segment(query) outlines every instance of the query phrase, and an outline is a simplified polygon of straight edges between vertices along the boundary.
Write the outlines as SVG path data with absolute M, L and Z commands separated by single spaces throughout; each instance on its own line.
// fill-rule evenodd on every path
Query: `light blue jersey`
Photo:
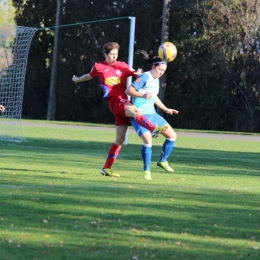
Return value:
M 132 81 L 132 85 L 138 92 L 145 93 L 150 92 L 152 95 L 151 99 L 137 98 L 132 98 L 132 102 L 135 107 L 139 109 L 144 116 L 150 121 L 159 126 L 161 126 L 168 123 L 165 119 L 158 114 L 156 113 L 155 106 L 155 100 L 159 92 L 159 79 L 154 79 L 151 74 L 151 71 L 148 71 L 139 76 L 133 83 Z M 149 130 L 145 128 L 140 126 L 133 118 L 130 118 L 131 123 L 135 130 L 138 135 L 140 136 Z
M 151 71 L 148 71 L 139 76 L 131 85 L 140 93 L 152 93 L 151 99 L 140 98 L 132 98 L 132 102 L 135 107 L 139 109 L 142 114 L 148 120 L 154 124 L 161 127 L 162 126 L 168 124 L 168 123 L 163 117 L 156 113 L 155 106 L 155 101 L 159 92 L 159 79 L 154 79 L 152 76 Z M 168 165 L 167 159 L 171 152 L 174 147 L 175 139 L 166 138 L 161 151 L 160 156 L 158 160 L 157 165 L 169 172 L 174 172 Z M 147 179 L 151 178 L 146 178 L 147 171 L 150 177 L 150 168 L 152 156 L 152 144 L 148 143 L 143 140 L 143 145 L 141 150 L 141 154 L 143 162 L 144 177 Z M 138 124 L 134 118 L 130 118 L 131 123 L 136 132 L 141 139 L 143 135 L 149 131 L 148 129 L 143 127 Z
M 148 71 L 139 76 L 132 84 L 133 87 L 139 92 L 144 94 L 148 92 L 152 94 L 152 95 L 151 99 L 137 98 L 132 97 L 132 104 L 140 110 L 143 115 L 152 114 L 156 113 L 154 106 L 155 100 L 159 92 L 159 79 L 154 79 L 151 74 L 151 71 Z

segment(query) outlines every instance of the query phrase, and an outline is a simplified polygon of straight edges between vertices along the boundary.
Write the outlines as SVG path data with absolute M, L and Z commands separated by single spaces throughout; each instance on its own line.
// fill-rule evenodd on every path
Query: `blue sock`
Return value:
M 144 170 L 150 170 L 151 159 L 152 155 L 152 149 L 151 145 L 143 144 L 142 149 L 141 147 L 141 152 L 143 163 Z
M 160 162 L 164 162 L 168 160 L 167 159 L 171 153 L 174 147 L 175 141 L 170 139 L 166 139 L 162 147 L 162 150 L 158 161 Z

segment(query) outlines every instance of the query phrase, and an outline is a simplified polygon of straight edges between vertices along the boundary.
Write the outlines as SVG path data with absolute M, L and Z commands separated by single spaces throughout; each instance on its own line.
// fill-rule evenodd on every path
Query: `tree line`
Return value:
M 260 132 L 260 84 L 259 63 L 260 58 L 259 33 L 259 2 L 254 0 L 229 1 L 201 0 L 177 0 L 168 2 L 168 40 L 174 43 L 178 50 L 177 58 L 169 64 L 166 74 L 166 87 L 164 91 L 164 103 L 169 107 L 174 108 L 180 111 L 178 116 L 165 116 L 171 125 L 175 128 L 253 132 Z M 135 40 L 135 50 L 143 49 L 156 55 L 161 41 L 163 6 L 162 1 L 154 0 L 121 0 L 117 1 L 97 0 L 88 1 L 82 0 L 75 0 L 65 1 L 59 0 L 27 1 L 13 0 L 13 4 L 15 8 L 15 19 L 17 25 L 39 28 L 32 41 L 27 65 L 22 117 L 33 119 L 46 119 L 48 110 L 50 83 L 55 33 L 55 26 L 58 2 L 60 5 L 57 54 L 57 78 L 55 84 L 55 104 L 54 119 L 59 120 L 101 123 L 114 123 L 113 117 L 102 97 L 102 92 L 95 79 L 75 85 L 71 79 L 74 74 L 79 75 L 89 72 L 93 64 L 103 60 L 102 47 L 105 42 L 115 41 L 120 44 L 119 60 L 127 61 L 128 53 L 130 22 L 127 17 L 132 16 L 136 17 Z M 150 69 L 149 65 L 137 56 L 134 56 L 134 68 Z

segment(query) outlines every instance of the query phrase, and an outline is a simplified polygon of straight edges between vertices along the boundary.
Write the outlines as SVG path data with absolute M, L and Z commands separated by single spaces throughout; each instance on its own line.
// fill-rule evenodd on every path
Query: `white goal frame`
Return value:
M 24 84 L 29 50 L 33 36 L 38 29 L 36 28 L 17 26 L 10 27 L 9 25 L 2 25 L 0 31 L 0 103 L 5 107 L 5 111 L 0 113 L 0 140 L 4 141 L 19 142 L 27 141 L 23 136 L 21 124 L 22 105 L 24 90 Z

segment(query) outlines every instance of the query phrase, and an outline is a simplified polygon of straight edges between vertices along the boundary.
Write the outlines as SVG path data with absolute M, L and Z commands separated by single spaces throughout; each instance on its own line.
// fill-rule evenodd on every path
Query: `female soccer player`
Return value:
M 168 108 L 161 102 L 158 96 L 159 90 L 159 79 L 165 72 L 167 68 L 167 61 L 162 60 L 158 57 L 150 57 L 148 53 L 144 51 L 139 51 L 135 52 L 144 56 L 142 57 L 152 64 L 151 70 L 146 72 L 141 75 L 126 89 L 125 93 L 132 97 L 132 101 L 133 105 L 139 109 L 143 115 L 151 121 L 154 122 L 160 126 L 167 124 L 170 126 L 164 132 L 160 133 L 166 138 L 161 151 L 159 158 L 156 165 L 162 168 L 169 173 L 175 171 L 168 165 L 167 159 L 172 151 L 174 147 L 175 141 L 177 137 L 175 132 L 165 119 L 156 113 L 154 105 L 155 105 L 163 111 L 168 114 L 177 114 L 180 112 L 174 109 Z M 139 125 L 133 120 L 130 119 L 132 125 L 139 136 L 143 139 L 143 144 L 141 149 L 141 153 L 143 162 L 143 175 L 146 180 L 151 180 L 150 166 L 151 162 L 152 152 L 152 137 L 150 132 L 146 129 Z
M 95 63 L 90 72 L 79 77 L 74 75 L 72 79 L 75 82 L 81 82 L 90 80 L 96 76 L 99 80 L 99 84 L 104 93 L 104 97 L 108 102 L 109 107 L 115 118 L 116 132 L 116 138 L 109 149 L 106 161 L 100 173 L 105 176 L 119 177 L 120 175 L 114 172 L 111 168 L 116 159 L 119 154 L 122 145 L 124 141 L 127 129 L 130 124 L 129 117 L 132 117 L 136 124 L 141 126 L 148 130 L 155 137 L 168 128 L 168 125 L 163 125 L 159 127 L 151 122 L 144 116 L 140 112 L 137 108 L 132 105 L 125 94 L 125 87 L 126 81 L 129 76 L 139 75 L 141 71 L 136 71 L 129 67 L 129 65 L 124 62 L 117 61 L 119 48 L 119 44 L 115 42 L 109 42 L 103 46 L 105 61 L 99 63 Z
M 0 111 L 3 111 L 1 112 L 5 111 L 5 107 L 2 105 L 0 105 Z

